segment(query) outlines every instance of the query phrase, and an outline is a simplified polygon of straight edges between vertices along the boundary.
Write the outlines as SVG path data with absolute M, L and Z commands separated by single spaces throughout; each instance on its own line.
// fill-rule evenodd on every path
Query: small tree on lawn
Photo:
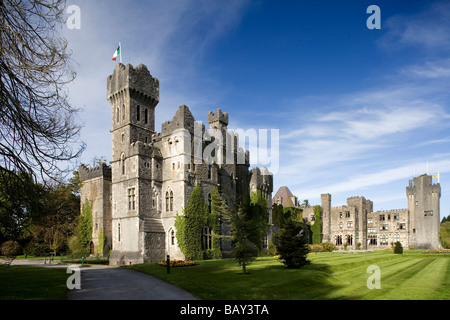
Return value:
M 394 253 L 397 254 L 403 254 L 403 249 L 402 245 L 398 240 L 396 243 L 395 241 L 394 249 Z
M 309 247 L 306 242 L 306 238 L 304 232 L 303 223 L 291 220 L 286 223 L 285 227 L 278 232 L 275 236 L 275 241 L 277 252 L 280 256 L 280 260 L 289 268 L 296 269 L 301 267 L 309 263 L 307 259 L 307 255 L 310 251 Z

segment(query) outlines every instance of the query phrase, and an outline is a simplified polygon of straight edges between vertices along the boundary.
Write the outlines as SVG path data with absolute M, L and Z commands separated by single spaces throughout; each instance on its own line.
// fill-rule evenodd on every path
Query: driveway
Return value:
M 80 266 L 81 274 L 81 289 L 68 290 L 67 300 L 71 300 L 198 300 L 198 298 L 174 285 L 168 283 L 150 275 L 122 267 L 100 266 Z M 24 265 L 55 268 L 68 268 L 70 265 L 60 264 L 44 264 L 44 261 L 20 260 L 14 260 L 12 265 Z M 67 275 L 68 279 L 72 273 L 68 273 Z
M 67 298 L 69 300 L 199 300 L 194 296 L 178 287 L 163 281 L 155 277 L 136 271 L 127 269 L 123 267 L 83 267 L 81 270 L 81 290 L 74 289 L 69 291 Z

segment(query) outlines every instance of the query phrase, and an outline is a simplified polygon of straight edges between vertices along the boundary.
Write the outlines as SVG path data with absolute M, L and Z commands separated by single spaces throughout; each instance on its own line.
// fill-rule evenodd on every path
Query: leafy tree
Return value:
M 307 244 L 306 238 L 304 234 L 305 230 L 303 226 L 303 223 L 292 220 L 289 220 L 283 228 L 276 233 L 275 237 L 275 241 L 277 252 L 280 256 L 280 260 L 289 268 L 299 268 L 308 263 L 307 256 L 310 250 Z
M 43 201 L 45 192 L 45 188 L 40 184 L 35 184 L 30 174 L 21 172 L 17 173 L 11 172 L 7 172 L 3 169 L 0 169 L 0 174 L 3 178 L 3 183 L 0 183 L 0 242 L 8 240 L 19 240 L 23 235 L 27 228 L 29 228 L 33 220 L 38 218 L 44 211 L 44 205 Z
M 46 245 L 53 253 L 66 251 L 68 246 L 68 238 L 76 233 L 77 220 L 80 214 L 80 200 L 78 196 L 73 193 L 73 189 L 69 184 L 61 183 L 57 185 L 47 187 L 43 201 L 44 207 L 44 211 L 42 215 L 34 220 L 31 230 L 34 240 L 34 244 L 40 243 Z

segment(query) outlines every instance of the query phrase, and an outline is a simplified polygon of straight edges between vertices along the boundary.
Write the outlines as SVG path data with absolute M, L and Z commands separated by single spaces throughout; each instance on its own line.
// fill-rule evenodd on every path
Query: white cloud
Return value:
M 380 44 L 387 48 L 397 49 L 407 46 L 414 46 L 429 49 L 449 50 L 450 46 L 450 25 L 448 22 L 450 19 L 450 3 L 447 1 L 434 2 L 427 10 L 418 14 L 408 16 L 402 15 L 397 15 L 388 19 L 383 25 L 388 31 L 385 36 L 380 39 Z

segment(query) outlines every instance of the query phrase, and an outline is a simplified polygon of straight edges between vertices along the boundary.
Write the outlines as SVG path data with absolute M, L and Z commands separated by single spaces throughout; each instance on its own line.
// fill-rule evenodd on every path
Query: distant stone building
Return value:
M 91 170 L 80 166 L 80 173 L 83 184 L 81 191 L 82 204 L 90 199 L 93 204 L 94 225 L 92 247 L 98 246 L 98 227 L 102 227 L 107 239 L 105 251 L 111 249 L 110 264 L 125 264 L 161 261 L 169 254 L 172 259 L 185 259 L 177 244 L 175 225 L 175 215 L 182 215 L 194 187 L 200 183 L 203 189 L 205 202 L 210 201 L 210 193 L 216 186 L 227 201 L 242 200 L 250 192 L 261 190 L 266 198 L 270 207 L 272 200 L 273 179 L 271 174 L 267 169 L 249 168 L 249 152 L 238 147 L 238 136 L 228 129 L 228 114 L 218 109 L 208 114 L 209 131 L 195 119 L 186 105 L 180 105 L 171 121 L 163 122 L 161 132 L 155 131 L 155 109 L 159 101 L 159 80 L 153 77 L 143 64 L 135 68 L 130 65 L 118 64 L 113 73 L 107 80 L 107 98 L 112 108 L 112 154 L 111 167 L 103 166 Z M 223 251 L 231 249 L 228 242 L 222 242 Z
M 406 190 L 406 194 L 408 201 L 408 208 L 373 212 L 373 202 L 365 197 L 351 197 L 347 199 L 347 204 L 336 207 L 331 207 L 331 194 L 321 194 L 321 213 L 323 242 L 330 242 L 341 248 L 346 242 L 349 249 L 357 249 L 360 242 L 360 249 L 382 249 L 390 247 L 399 240 L 404 248 L 440 248 L 439 233 L 440 198 L 441 192 L 440 184 L 433 184 L 431 175 L 423 175 L 410 180 Z M 313 207 L 303 208 L 303 219 L 314 225 L 314 218 Z M 278 193 L 273 198 L 274 204 Z

